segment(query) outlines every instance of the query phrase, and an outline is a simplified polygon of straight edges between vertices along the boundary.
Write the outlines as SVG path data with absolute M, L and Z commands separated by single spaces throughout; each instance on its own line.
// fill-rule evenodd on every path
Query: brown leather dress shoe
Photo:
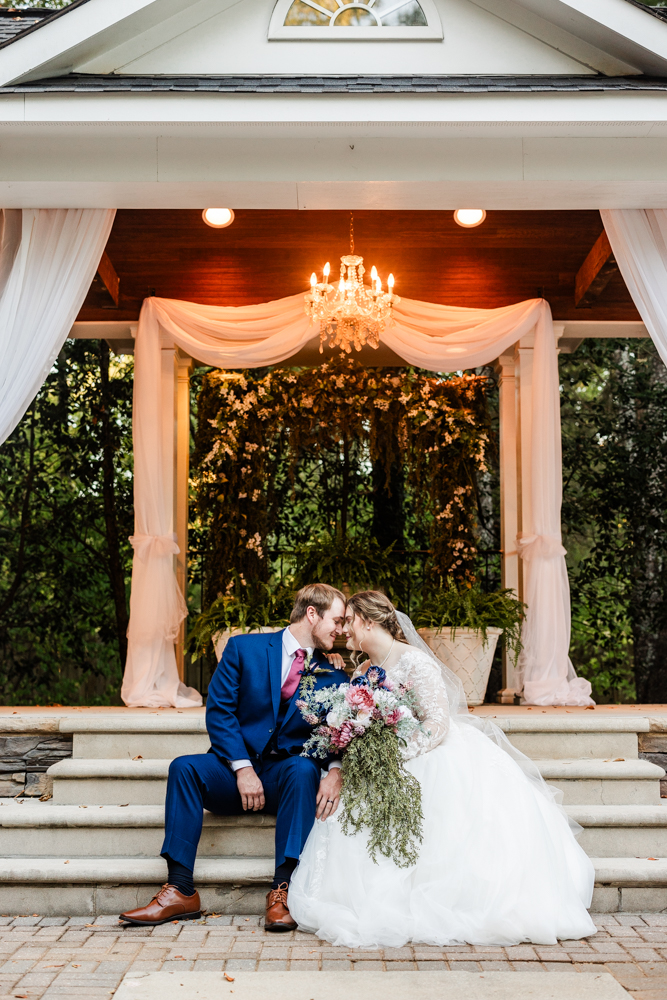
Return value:
M 173 885 L 165 884 L 162 888 L 153 898 L 147 906 L 122 913 L 119 919 L 126 921 L 134 925 L 149 926 L 155 926 L 176 919 L 197 919 L 201 917 L 201 907 L 199 894 L 196 890 L 193 896 L 185 896 Z
M 269 890 L 266 899 L 266 906 L 265 931 L 282 932 L 291 931 L 297 929 L 297 924 L 291 916 L 287 905 L 288 883 L 284 882 L 276 889 Z

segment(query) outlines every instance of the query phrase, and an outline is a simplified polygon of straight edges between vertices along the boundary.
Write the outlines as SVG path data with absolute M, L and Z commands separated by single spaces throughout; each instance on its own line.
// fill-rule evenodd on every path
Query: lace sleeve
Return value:
M 411 683 L 419 706 L 419 717 L 422 724 L 422 729 L 414 733 L 403 750 L 403 758 L 407 760 L 428 752 L 442 743 L 448 733 L 450 716 L 447 692 L 437 664 L 428 656 L 420 652 L 416 652 L 409 657 L 408 679 Z

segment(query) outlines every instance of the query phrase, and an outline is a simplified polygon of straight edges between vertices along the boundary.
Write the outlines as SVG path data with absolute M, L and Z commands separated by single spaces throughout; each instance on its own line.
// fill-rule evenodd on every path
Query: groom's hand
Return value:
M 250 810 L 254 811 L 258 811 L 264 808 L 265 802 L 265 798 L 263 786 L 252 766 L 240 768 L 236 772 L 237 786 L 241 798 L 244 811 Z
M 317 807 L 316 816 L 317 819 L 325 820 L 334 813 L 338 806 L 342 787 L 342 777 L 341 768 L 336 767 L 330 769 L 327 775 L 321 780 L 316 800 Z

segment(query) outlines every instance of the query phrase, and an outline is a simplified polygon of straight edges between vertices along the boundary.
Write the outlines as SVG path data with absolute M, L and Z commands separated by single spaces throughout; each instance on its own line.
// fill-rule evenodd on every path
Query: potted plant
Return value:
M 516 596 L 513 590 L 506 589 L 489 593 L 483 592 L 478 585 L 457 585 L 449 578 L 445 587 L 437 590 L 428 597 L 415 618 L 416 627 L 429 647 L 462 681 L 468 705 L 474 706 L 483 704 L 496 645 L 500 636 L 504 635 L 505 648 L 515 664 L 521 650 L 521 629 L 525 614 L 525 606 Z
M 195 656 L 202 656 L 209 643 L 213 644 L 218 663 L 230 636 L 252 632 L 274 632 L 287 626 L 292 603 L 292 590 L 282 585 L 275 588 L 261 582 L 250 589 L 237 588 L 237 593 L 221 595 L 195 620 L 187 641 L 187 648 Z

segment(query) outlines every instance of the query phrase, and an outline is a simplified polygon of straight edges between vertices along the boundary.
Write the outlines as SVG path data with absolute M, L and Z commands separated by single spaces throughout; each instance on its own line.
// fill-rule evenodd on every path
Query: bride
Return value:
M 335 945 L 350 947 L 398 947 L 409 941 L 441 945 L 455 942 L 505 946 L 525 942 L 545 944 L 592 935 L 597 931 L 585 907 L 590 904 L 594 882 L 594 866 L 576 841 L 566 815 L 530 760 L 514 748 L 494 724 L 468 714 L 461 682 L 439 661 L 418 636 L 409 618 L 396 610 L 383 594 L 370 591 L 356 594 L 347 603 L 345 629 L 348 649 L 364 652 L 370 658 L 356 671 L 361 674 L 371 664 L 383 667 L 393 683 L 410 684 L 417 698 L 422 726 L 403 751 L 407 769 L 421 782 L 424 836 L 417 863 L 406 870 L 381 855 L 376 865 L 367 854 L 365 834 L 343 835 L 337 814 L 314 824 L 289 888 L 289 910 L 302 930 L 309 930 Z

